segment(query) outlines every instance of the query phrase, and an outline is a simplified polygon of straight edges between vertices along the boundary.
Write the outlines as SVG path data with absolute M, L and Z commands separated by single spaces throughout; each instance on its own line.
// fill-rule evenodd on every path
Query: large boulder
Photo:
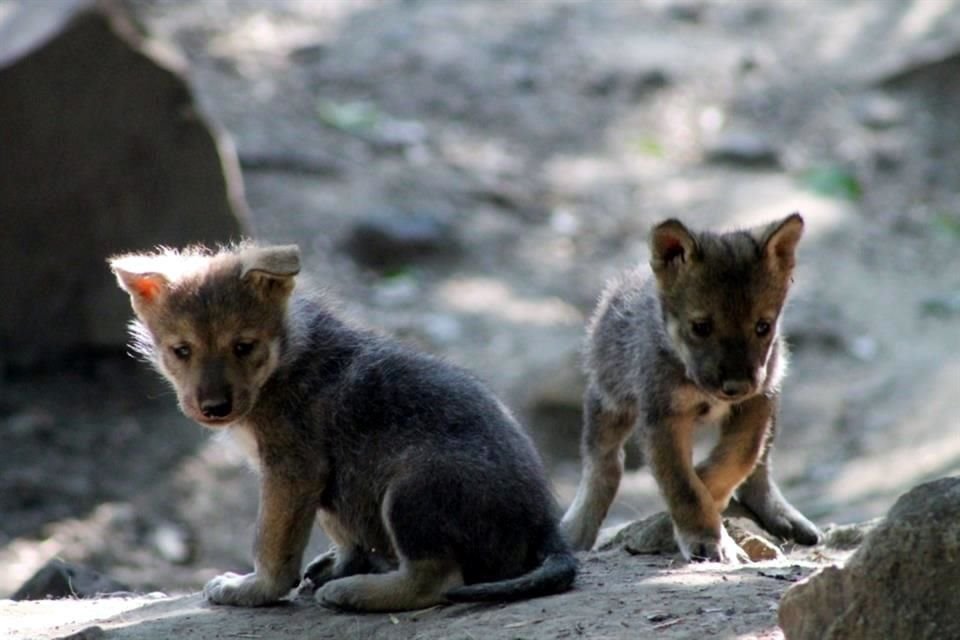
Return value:
M 102 1 L 19 2 L 0 10 L 0 301 L 0 364 L 34 365 L 73 352 L 122 345 L 129 312 L 127 301 L 118 293 L 104 261 L 109 254 L 163 244 L 212 243 L 240 238 L 245 229 L 246 212 L 236 156 L 198 112 L 187 83 L 175 67 L 117 6 Z
M 11 596 L 12 601 L 69 598 L 94 598 L 105 594 L 120 593 L 129 593 L 129 587 L 86 566 L 53 559 L 48 562 L 29 579 Z
M 632 522 L 624 526 L 609 528 L 601 531 L 597 545 L 598 550 L 604 551 L 621 547 L 631 554 L 680 554 L 674 535 L 673 522 L 668 512 L 661 512 L 646 518 Z M 748 510 L 734 500 L 724 513 L 724 527 L 751 562 L 760 562 L 770 560 L 783 560 L 783 555 L 779 547 L 779 540 L 762 529 Z
M 883 521 L 868 536 L 844 567 L 827 567 L 789 589 L 780 601 L 779 622 L 788 640 L 846 640 L 886 638 L 934 639 L 960 638 L 960 478 L 946 478 L 918 486 L 900 498 Z

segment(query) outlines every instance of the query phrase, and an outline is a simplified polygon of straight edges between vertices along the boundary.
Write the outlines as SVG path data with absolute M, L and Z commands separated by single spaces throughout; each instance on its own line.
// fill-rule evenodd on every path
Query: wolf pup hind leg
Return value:
M 769 532 L 807 545 L 820 540 L 819 530 L 786 501 L 770 474 L 770 456 L 774 440 L 778 398 L 787 363 L 786 346 L 780 335 L 780 322 L 795 263 L 795 249 L 804 228 L 799 213 L 756 229 L 726 233 L 694 232 L 675 219 L 655 226 L 650 238 L 652 276 L 642 268 L 626 273 L 608 286 L 588 326 L 585 365 L 588 378 L 582 439 L 583 475 L 575 499 L 562 520 L 562 529 L 575 548 L 590 549 L 616 493 L 623 470 L 623 445 L 634 429 L 638 431 L 648 463 L 668 506 L 680 550 L 686 558 L 734 562 L 744 556 L 722 527 L 721 514 L 735 494 Z M 706 459 L 694 466 L 692 448 L 694 430 L 705 423 L 720 426 L 720 439 Z
M 206 427 L 229 432 L 244 445 L 260 475 L 260 499 L 252 574 L 223 574 L 207 583 L 203 593 L 213 603 L 249 606 L 268 604 L 283 598 L 301 581 L 301 558 L 316 518 L 333 541 L 333 548 L 307 566 L 302 587 L 314 589 L 317 600 L 331 607 L 370 611 L 413 609 L 450 601 L 510 600 L 557 593 L 573 587 L 577 562 L 558 528 L 557 511 L 539 456 L 511 413 L 470 373 L 340 320 L 325 301 L 295 283 L 300 266 L 298 247 L 241 246 L 214 252 L 202 248 L 118 256 L 109 262 L 122 288 L 129 293 L 137 319 L 132 326 L 135 347 L 172 383 L 184 414 Z

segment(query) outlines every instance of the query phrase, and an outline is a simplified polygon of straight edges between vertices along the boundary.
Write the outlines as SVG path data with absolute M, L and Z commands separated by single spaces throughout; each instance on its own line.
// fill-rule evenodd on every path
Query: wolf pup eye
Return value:
M 711 320 L 703 320 L 693 321 L 691 324 L 691 332 L 698 337 L 703 338 L 709 337 L 713 331 L 713 325 Z
M 253 350 L 256 344 L 256 341 L 239 341 L 234 344 L 233 350 L 236 357 L 243 358 L 249 355 Z
M 771 327 L 770 323 L 763 320 L 758 320 L 755 326 L 755 331 L 757 336 L 761 337 L 765 337 L 770 333 Z
M 185 344 L 171 346 L 170 350 L 173 354 L 178 360 L 184 361 L 188 360 L 191 354 L 191 350 L 190 346 Z

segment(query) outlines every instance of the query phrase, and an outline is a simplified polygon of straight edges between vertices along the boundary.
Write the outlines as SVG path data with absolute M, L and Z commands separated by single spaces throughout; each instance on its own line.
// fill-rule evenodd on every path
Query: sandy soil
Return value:
M 358 615 L 330 612 L 308 599 L 298 599 L 284 605 L 251 610 L 210 606 L 198 596 L 117 598 L 99 600 L 92 604 L 84 601 L 31 602 L 11 606 L 0 603 L 0 614 L 11 639 L 51 640 L 87 629 L 90 639 L 98 637 L 89 627 L 99 627 L 108 638 L 181 638 L 192 640 L 211 640 L 215 638 L 416 638 L 420 639 L 527 638 L 623 638 L 654 637 L 679 638 L 729 637 L 771 639 L 783 637 L 776 625 L 776 605 L 786 587 L 810 573 L 814 564 L 808 561 L 759 563 L 737 569 L 716 564 L 691 567 L 666 556 L 630 556 L 622 551 L 582 554 L 583 570 L 575 590 L 562 595 L 507 605 L 466 605 L 442 606 L 415 612 Z

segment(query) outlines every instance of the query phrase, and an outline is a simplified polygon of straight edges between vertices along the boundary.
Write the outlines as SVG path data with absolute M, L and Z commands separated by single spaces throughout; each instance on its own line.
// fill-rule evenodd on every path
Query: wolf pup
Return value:
M 780 335 L 781 312 L 792 280 L 795 249 L 804 229 L 801 216 L 795 213 L 782 220 L 756 229 L 721 234 L 692 232 L 676 219 L 656 225 L 650 236 L 652 279 L 639 269 L 625 274 L 608 286 L 589 324 L 585 358 L 588 387 L 585 394 L 582 440 L 583 475 L 574 500 L 563 519 L 562 528 L 575 549 L 591 548 L 616 493 L 623 473 L 623 444 L 638 424 L 644 454 L 670 511 L 678 545 L 685 559 L 736 562 L 746 557 L 723 528 L 721 514 L 734 494 L 772 534 L 804 544 L 816 544 L 821 536 L 817 528 L 785 500 L 771 476 L 769 458 L 774 439 L 779 389 L 787 367 L 787 349 Z M 691 447 L 695 428 L 706 423 L 720 425 L 719 442 L 705 460 L 694 466 Z
M 200 249 L 117 256 L 109 261 L 121 287 L 129 293 L 137 319 L 131 326 L 135 347 L 174 385 L 182 411 L 201 425 L 233 434 L 247 447 L 262 478 L 253 574 L 225 574 L 211 580 L 203 590 L 208 601 L 251 607 L 276 602 L 299 583 L 303 552 L 316 517 L 335 545 L 307 568 L 303 585 L 313 584 L 317 601 L 336 608 L 369 611 L 416 609 L 448 601 L 510 600 L 563 592 L 575 582 L 576 562 L 558 528 L 556 508 L 537 452 L 505 406 L 469 373 L 339 320 L 324 302 L 294 286 L 300 265 L 297 246 L 263 247 L 249 245 L 213 252 Z

